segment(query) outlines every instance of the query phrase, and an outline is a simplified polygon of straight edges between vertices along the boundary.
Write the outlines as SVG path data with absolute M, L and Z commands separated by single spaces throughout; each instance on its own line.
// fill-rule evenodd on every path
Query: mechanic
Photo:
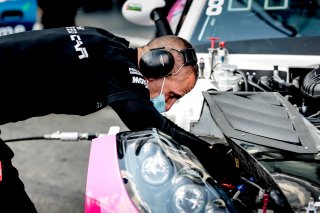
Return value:
M 76 26 L 24 32 L 0 37 L 1 95 L 0 125 L 11 122 L 15 122 L 38 116 L 43 116 L 51 113 L 62 114 L 87 115 L 109 106 L 113 108 L 127 127 L 131 130 L 140 130 L 144 128 L 154 127 L 169 135 L 178 142 L 189 147 L 195 154 L 204 152 L 209 149 L 205 142 L 174 124 L 174 123 L 160 114 L 170 109 L 174 102 L 192 90 L 196 83 L 198 76 L 197 58 L 194 50 L 189 42 L 182 38 L 171 35 L 159 37 L 152 40 L 145 46 L 137 48 L 129 47 L 128 41 L 102 29 L 90 27 Z M 1 163 L 0 190 L 0 208 L 10 207 L 10 212 L 36 212 L 35 208 L 25 191 L 23 183 L 19 178 L 18 172 L 11 162 L 13 153 L 9 146 L 0 140 L 0 159 Z

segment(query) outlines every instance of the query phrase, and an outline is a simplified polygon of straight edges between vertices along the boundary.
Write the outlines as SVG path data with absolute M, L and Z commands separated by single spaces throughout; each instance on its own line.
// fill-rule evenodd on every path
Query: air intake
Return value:
M 305 96 L 317 99 L 320 99 L 320 67 L 309 72 L 305 77 L 301 88 L 302 92 Z

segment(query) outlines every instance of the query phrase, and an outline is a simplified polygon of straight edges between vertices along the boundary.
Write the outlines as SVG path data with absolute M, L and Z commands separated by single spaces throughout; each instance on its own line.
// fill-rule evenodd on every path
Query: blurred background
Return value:
M 139 26 L 128 22 L 121 14 L 121 8 L 125 0 L 52 0 L 2 0 L 0 3 L 0 36 L 18 32 L 68 26 L 81 25 L 88 25 L 103 28 L 113 32 L 115 34 L 121 35 L 128 38 L 128 40 L 133 39 L 143 44 L 144 44 L 146 38 L 148 40 L 154 36 L 155 30 L 153 26 Z
M 155 35 L 155 28 L 152 26 L 138 26 L 127 21 L 121 14 L 121 8 L 125 0 L 67 0 L 69 1 L 61 0 L 50 1 L 46 0 L 38 0 L 39 11 L 38 12 L 38 23 L 40 23 L 40 28 L 50 28 L 62 26 L 69 26 L 76 25 L 91 26 L 103 28 L 115 34 L 126 38 L 132 42 L 132 46 L 143 45 Z

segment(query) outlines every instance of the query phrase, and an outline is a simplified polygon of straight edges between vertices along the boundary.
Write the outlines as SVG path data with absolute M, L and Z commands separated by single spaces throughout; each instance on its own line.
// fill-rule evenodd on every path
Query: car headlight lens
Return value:
M 204 207 L 205 201 L 205 197 L 203 193 L 199 188 L 194 185 L 183 185 L 177 189 L 174 193 L 173 198 L 174 207 L 177 211 L 178 212 L 192 212 L 196 213 L 201 211 Z
M 165 183 L 169 179 L 171 172 L 171 167 L 169 161 L 160 154 L 156 153 L 157 154 L 147 157 L 143 162 L 141 168 L 141 174 L 144 180 L 148 183 L 152 185 L 159 185 Z
M 210 213 L 225 213 L 226 211 L 226 204 L 224 200 L 217 198 L 213 200 L 207 205 L 205 212 Z
M 194 213 L 201 212 L 208 212 L 218 210 L 227 213 L 229 212 L 227 203 L 213 202 L 217 199 L 226 199 L 227 197 L 215 182 L 211 178 L 200 163 L 189 149 L 178 144 L 167 135 L 155 129 L 147 129 L 135 132 L 123 132 L 117 134 L 117 140 L 119 167 L 128 194 L 139 212 L 159 212 L 168 213 L 177 212 L 181 213 L 186 212 L 190 212 Z

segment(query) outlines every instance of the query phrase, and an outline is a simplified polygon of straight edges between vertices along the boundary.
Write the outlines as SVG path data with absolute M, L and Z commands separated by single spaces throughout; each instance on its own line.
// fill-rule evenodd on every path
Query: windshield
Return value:
M 210 42 L 209 37 L 218 37 L 222 41 L 232 42 L 233 41 L 244 41 L 262 39 L 300 38 L 320 37 L 320 0 L 208 0 L 202 10 L 201 15 L 198 21 L 191 40 L 192 44 L 199 45 L 205 43 L 208 45 Z

